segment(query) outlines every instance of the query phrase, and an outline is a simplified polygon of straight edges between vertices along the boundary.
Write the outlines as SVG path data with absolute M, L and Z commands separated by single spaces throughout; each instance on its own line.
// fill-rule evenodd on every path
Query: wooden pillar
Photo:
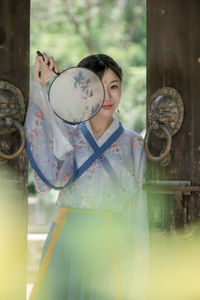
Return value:
M 0 299 L 13 300 L 22 300 L 26 299 L 26 261 L 27 239 L 27 192 L 26 188 L 28 164 L 25 151 L 25 149 L 20 156 L 12 160 L 0 159 L 0 253 Z M 1 63 L 0 72 L 0 81 L 7 81 L 16 86 L 23 94 L 25 105 L 27 107 L 29 91 L 29 34 L 30 12 L 30 1 L 26 0 L 15 1 L 13 0 L 0 0 L 0 59 Z M 8 152 L 14 152 L 18 147 L 20 143 L 20 136 L 16 129 L 14 132 L 6 135 L 6 139 L 3 135 L 0 135 L 0 146 L 2 151 L 2 141 L 5 139 L 7 147 L 9 146 Z M 4 110 L 6 105 L 8 109 L 7 113 L 10 114 L 13 107 L 9 104 L 0 105 L 0 114 Z

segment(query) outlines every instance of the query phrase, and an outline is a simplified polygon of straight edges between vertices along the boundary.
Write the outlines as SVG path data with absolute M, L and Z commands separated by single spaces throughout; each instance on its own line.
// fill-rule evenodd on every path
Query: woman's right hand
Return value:
M 34 71 L 34 80 L 37 81 L 43 86 L 54 76 L 55 76 L 55 73 L 59 73 L 62 72 L 58 70 L 58 67 L 56 62 L 52 56 L 49 56 L 45 53 L 43 53 L 42 56 L 37 55 L 35 62 Z M 55 72 L 53 70 L 52 70 L 54 67 Z M 49 66 L 48 64 L 49 61 Z

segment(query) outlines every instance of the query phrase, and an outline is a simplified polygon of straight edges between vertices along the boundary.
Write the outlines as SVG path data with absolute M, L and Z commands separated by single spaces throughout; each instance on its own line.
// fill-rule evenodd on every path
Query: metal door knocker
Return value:
M 177 133 L 180 128 L 183 121 L 184 112 L 184 108 L 181 96 L 175 89 L 169 87 L 165 87 L 160 89 L 155 93 L 153 95 L 150 100 L 147 113 L 148 117 L 148 122 L 150 126 L 147 131 L 144 140 L 144 147 L 148 158 L 155 162 L 159 162 L 164 160 L 169 155 L 171 148 L 172 141 L 172 137 Z M 167 139 L 165 149 L 162 150 L 159 156 L 153 156 L 149 149 L 149 140 L 151 133 L 162 139 Z
M 24 119 L 25 113 L 24 97 L 19 88 L 12 84 L 6 81 L 1 80 L 0 83 L 0 158 L 10 160 L 16 157 L 21 153 L 24 148 L 25 144 L 25 135 L 21 123 Z M 21 141 L 20 145 L 18 149 L 15 153 L 10 153 L 10 142 L 8 136 L 17 130 L 18 130 L 20 135 Z

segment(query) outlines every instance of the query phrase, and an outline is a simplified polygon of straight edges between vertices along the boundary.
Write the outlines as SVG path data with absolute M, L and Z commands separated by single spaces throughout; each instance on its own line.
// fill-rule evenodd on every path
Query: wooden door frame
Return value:
M 166 167 L 161 167 L 159 163 L 154 163 L 148 160 L 147 167 L 148 165 L 147 179 L 171 181 L 190 181 L 192 185 L 200 186 L 200 132 L 198 122 L 200 107 L 199 94 L 200 96 L 200 33 L 198 29 L 200 25 L 199 10 L 200 12 L 200 2 L 197 0 L 186 1 L 188 0 L 147 0 L 147 108 L 151 97 L 157 90 L 163 87 L 171 87 L 176 89 L 181 95 L 183 100 L 185 113 L 183 122 L 179 131 L 173 138 L 171 152 L 171 163 Z M 161 195 L 157 198 L 154 209 L 160 205 L 163 214 L 165 210 L 173 211 L 170 216 L 167 214 L 166 218 L 170 219 L 169 223 L 165 218 L 165 214 L 161 216 L 163 228 L 170 230 L 170 227 L 179 227 L 193 222 L 199 218 L 200 210 L 199 192 L 193 192 L 188 195 L 184 195 L 177 208 L 177 201 L 173 195 Z M 160 148 L 160 141 L 155 139 L 153 142 L 155 147 Z M 147 121 L 147 127 L 149 126 Z
M 1 238 L 0 261 L 0 276 L 1 280 L 0 289 L 0 299 L 13 300 L 26 300 L 26 283 L 27 261 L 27 226 L 28 204 L 28 194 L 26 189 L 28 169 L 28 163 L 25 149 L 17 158 L 8 161 L 0 160 L 0 202 L 1 206 L 0 215 L 0 234 Z M 14 0 L 0 0 L 0 58 L 1 62 L 0 75 L 0 80 L 9 82 L 17 87 L 22 93 L 24 98 L 25 106 L 28 107 L 29 89 L 29 56 L 30 26 L 30 0 L 21 0 L 17 2 Z M 10 152 L 14 152 L 18 147 L 20 143 L 20 138 L 18 132 L 8 133 L 6 139 L 10 148 Z M 11 113 L 10 109 L 7 114 Z

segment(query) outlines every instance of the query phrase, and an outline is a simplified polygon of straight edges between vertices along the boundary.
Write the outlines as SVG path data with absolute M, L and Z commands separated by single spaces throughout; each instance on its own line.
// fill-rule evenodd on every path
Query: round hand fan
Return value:
M 77 67 L 73 67 L 65 70 L 56 77 L 51 84 L 49 90 L 48 94 L 49 100 L 56 115 L 57 115 L 66 122 L 70 124 L 76 124 L 88 120 L 98 113 L 103 103 L 104 99 L 104 88 L 101 80 L 95 73 L 88 69 L 84 68 Z

